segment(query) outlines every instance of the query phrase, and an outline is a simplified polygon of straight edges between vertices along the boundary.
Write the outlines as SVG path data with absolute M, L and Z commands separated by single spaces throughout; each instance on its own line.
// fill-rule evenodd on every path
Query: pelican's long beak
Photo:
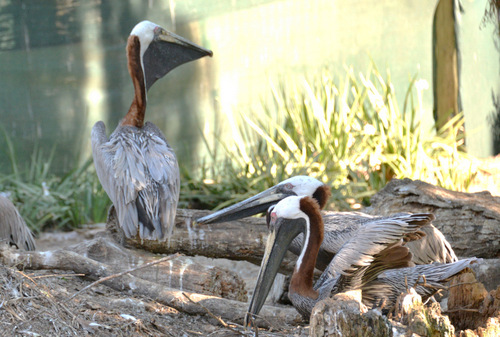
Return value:
M 240 219 L 246 217 L 267 211 L 270 206 L 291 195 L 292 192 L 286 193 L 280 192 L 277 185 L 276 185 L 256 195 L 238 203 L 213 213 L 207 216 L 197 219 L 196 222 L 200 224 L 206 224 L 215 223 Z
M 198 45 L 174 33 L 168 31 L 158 26 L 155 32 L 155 40 L 162 41 L 179 45 L 192 49 L 202 54 L 202 56 L 213 56 L 213 52 Z
M 264 254 L 254 292 L 244 322 L 244 326 L 250 326 L 254 316 L 258 314 L 264 304 L 268 294 L 271 288 L 282 261 L 290 244 L 297 235 L 304 231 L 303 219 L 285 219 L 279 218 L 276 226 L 271 227 L 268 237 Z
M 213 52 L 198 45 L 180 36 L 166 30 L 159 26 L 155 28 L 153 41 L 149 45 L 146 50 L 143 57 L 143 65 L 145 72 L 146 89 L 148 90 L 158 79 L 164 76 L 171 70 L 183 64 L 200 58 L 206 56 L 212 56 Z

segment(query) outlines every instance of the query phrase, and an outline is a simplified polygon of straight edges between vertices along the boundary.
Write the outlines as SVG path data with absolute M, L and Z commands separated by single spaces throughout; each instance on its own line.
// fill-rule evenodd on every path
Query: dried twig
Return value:
M 77 292 L 68 299 L 72 299 L 77 296 L 83 292 L 96 285 L 114 278 L 119 277 L 132 272 L 151 266 L 164 262 L 168 261 L 175 258 L 179 257 L 181 255 L 178 253 L 159 259 L 160 260 L 150 262 L 130 269 L 125 271 L 102 278 L 88 285 Z
M 480 281 L 477 281 L 473 282 L 465 282 L 454 284 L 448 286 L 447 289 L 451 289 L 450 288 L 462 285 L 472 285 L 474 284 L 481 283 Z
M 84 274 L 76 274 L 72 273 L 74 274 L 51 274 L 45 275 L 31 276 L 31 279 L 37 279 L 55 277 L 82 277 L 86 275 Z
M 479 309 L 474 309 L 460 308 L 456 308 L 458 309 L 446 310 L 448 311 L 443 311 L 443 314 L 458 312 L 462 311 L 469 312 L 479 312 Z

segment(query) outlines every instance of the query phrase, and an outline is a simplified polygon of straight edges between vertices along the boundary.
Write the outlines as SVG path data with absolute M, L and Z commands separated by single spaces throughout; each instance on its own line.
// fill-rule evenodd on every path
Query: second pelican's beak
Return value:
M 305 219 L 288 219 L 278 218 L 274 226 L 271 226 L 267 241 L 264 255 L 255 288 L 248 311 L 245 317 L 244 326 L 250 326 L 255 315 L 259 313 L 273 284 L 275 278 L 288 247 L 295 237 L 305 230 Z
M 283 191 L 280 185 L 276 185 L 256 195 L 238 203 L 213 213 L 207 216 L 197 219 L 196 222 L 200 224 L 206 224 L 230 221 L 239 219 L 264 212 L 272 205 L 287 197 L 295 194 L 290 191 Z

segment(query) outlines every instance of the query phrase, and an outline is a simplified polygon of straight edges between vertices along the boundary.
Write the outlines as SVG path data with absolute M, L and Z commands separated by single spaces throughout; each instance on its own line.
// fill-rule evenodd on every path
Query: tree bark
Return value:
M 488 192 L 470 193 L 456 192 L 437 187 L 418 180 L 414 181 L 407 179 L 402 180 L 394 179 L 371 198 L 372 206 L 363 211 L 371 214 L 386 215 L 402 212 L 431 212 L 437 217 L 433 223 L 444 235 L 451 245 L 458 256 L 471 257 L 500 258 L 500 197 L 493 196 Z
M 120 292 L 132 292 L 136 295 L 140 295 L 148 297 L 185 313 L 195 315 L 208 315 L 207 310 L 229 322 L 242 323 L 248 307 L 247 303 L 225 299 L 218 297 L 177 290 L 127 274 L 104 281 L 103 284 Z M 34 270 L 45 269 L 55 269 L 71 271 L 80 274 L 85 274 L 90 280 L 96 280 L 116 274 L 115 269 L 102 263 L 93 260 L 71 251 L 59 250 L 48 252 L 22 252 L 11 249 L 4 245 L 0 249 L 0 263 L 22 269 L 30 269 Z M 295 324 L 298 316 L 294 308 L 264 306 L 260 314 L 265 320 L 256 320 L 258 326 L 267 328 L 272 327 L 276 328 L 285 324 Z M 191 300 L 185 297 L 185 293 Z
M 155 253 L 168 254 L 179 253 L 190 256 L 202 255 L 211 258 L 225 258 L 233 260 L 244 260 L 260 266 L 265 248 L 268 230 L 264 218 L 248 218 L 235 221 L 204 225 L 197 224 L 195 220 L 210 213 L 210 211 L 183 209 L 178 209 L 173 233 L 168 241 L 162 242 L 137 238 L 125 238 L 121 230 L 117 226 L 116 218 L 112 212 L 108 218 L 107 229 L 117 241 L 127 246 L 145 250 Z M 295 264 L 296 256 L 288 251 L 279 271 L 285 274 L 291 273 Z

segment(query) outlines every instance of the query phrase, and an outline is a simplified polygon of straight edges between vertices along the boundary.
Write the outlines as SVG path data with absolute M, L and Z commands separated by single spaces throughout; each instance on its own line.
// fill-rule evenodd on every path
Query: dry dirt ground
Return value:
M 0 265 L 0 336 L 80 336 L 84 335 L 109 336 L 252 336 L 254 332 L 245 330 L 239 325 L 217 320 L 208 313 L 203 316 L 191 316 L 148 298 L 116 291 L 103 285 L 94 286 L 72 299 L 71 296 L 93 282 L 80 276 L 57 270 L 23 271 Z M 67 233 L 44 233 L 37 240 L 37 249 L 43 251 L 63 248 L 93 238 L 99 232 L 104 230 L 104 224 Z M 201 257 L 199 260 L 239 271 L 239 276 L 248 278 L 257 276 L 258 267 L 245 262 L 236 262 L 225 260 L 211 260 Z M 259 329 L 258 336 L 308 336 L 308 328 L 305 324 L 294 326 L 282 326 L 267 330 Z M 247 286 L 247 290 L 250 294 L 254 283 L 250 282 Z

